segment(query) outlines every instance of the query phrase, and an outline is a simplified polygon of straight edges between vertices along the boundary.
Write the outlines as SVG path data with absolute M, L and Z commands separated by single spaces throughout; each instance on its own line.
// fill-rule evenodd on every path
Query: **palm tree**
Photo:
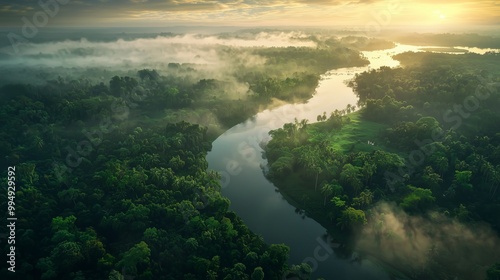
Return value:
M 364 190 L 364 191 L 360 193 L 359 198 L 360 198 L 360 202 L 363 206 L 367 206 L 371 204 L 373 200 L 373 193 L 369 190 Z
M 317 185 L 319 173 L 323 171 L 322 170 L 318 163 L 319 161 L 320 163 L 320 157 L 319 150 L 315 148 L 310 148 L 312 147 L 306 145 L 304 149 L 300 149 L 299 159 L 299 163 L 306 169 L 310 171 L 316 172 L 315 189 L 316 191 L 317 189 Z
M 490 162 L 486 161 L 482 164 L 482 165 L 480 169 L 482 176 L 483 180 L 487 182 L 492 182 L 492 181 L 495 171 L 494 167 Z
M 313 168 L 316 172 L 315 188 L 315 192 L 317 189 L 317 185 L 319 173 L 322 171 L 321 167 L 320 167 L 316 165 L 315 164 Z
M 324 111 L 322 117 L 321 115 L 321 120 L 324 121 L 327 119 L 326 111 L 325 113 Z
M 37 134 L 34 138 L 34 143 L 36 147 L 40 150 L 43 148 L 44 144 L 45 144 L 43 139 L 39 136 Z
M 348 163 L 343 166 L 340 176 L 341 181 L 350 185 L 354 190 L 355 194 L 357 194 L 359 190 L 362 186 L 362 184 L 360 180 L 361 175 L 359 170 L 360 168 Z
M 446 157 L 442 156 L 436 160 L 436 164 L 439 172 L 440 172 L 441 177 L 443 177 L 443 174 L 447 171 L 448 167 L 448 159 Z
M 332 185 L 327 183 L 321 189 L 322 194 L 323 192 L 324 198 L 324 207 L 326 204 L 326 199 L 333 194 L 334 190 Z
M 300 129 L 305 129 L 307 127 L 308 121 L 307 119 L 302 119 L 300 122 Z
M 362 168 L 363 178 L 364 176 L 365 184 L 367 184 L 368 185 L 371 180 L 372 177 L 376 170 L 377 166 L 375 164 L 368 162 L 370 161 L 365 161 Z
M 494 190 L 492 195 L 494 196 L 496 192 L 498 187 L 500 184 L 500 165 L 497 165 L 492 177 L 493 177 L 492 182 L 492 188 L 494 185 Z
M 346 111 L 348 114 L 352 112 L 352 105 L 351 104 L 347 104 L 346 109 Z

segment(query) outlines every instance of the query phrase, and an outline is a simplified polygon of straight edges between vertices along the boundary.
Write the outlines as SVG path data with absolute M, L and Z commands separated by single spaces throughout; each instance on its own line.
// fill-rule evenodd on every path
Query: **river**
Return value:
M 329 246 L 336 246 L 329 241 L 326 229 L 313 219 L 296 213 L 296 208 L 288 203 L 274 185 L 265 178 L 263 170 L 268 163 L 262 156 L 263 151 L 259 145 L 260 142 L 269 140 L 268 132 L 295 120 L 308 119 L 310 123 L 316 122 L 316 117 L 324 112 L 328 114 L 336 109 L 344 109 L 348 104 L 356 105 L 357 99 L 351 88 L 346 85 L 345 81 L 353 78 L 355 74 L 384 66 L 395 67 L 400 64 L 390 56 L 407 51 L 417 51 L 423 47 L 397 44 L 395 48 L 386 50 L 363 52 L 363 54 L 371 63 L 367 66 L 335 69 L 323 75 L 313 97 L 304 104 L 289 104 L 270 110 L 263 111 L 244 122 L 232 127 L 214 141 L 212 149 L 207 156 L 209 168 L 222 174 L 222 194 L 231 200 L 230 210 L 236 212 L 253 232 L 262 236 L 267 243 L 284 243 L 290 247 L 290 263 L 297 264 L 306 261 L 313 268 L 312 279 L 320 278 L 341 280 L 378 280 L 391 279 L 388 273 L 367 259 L 356 261 L 340 258 Z

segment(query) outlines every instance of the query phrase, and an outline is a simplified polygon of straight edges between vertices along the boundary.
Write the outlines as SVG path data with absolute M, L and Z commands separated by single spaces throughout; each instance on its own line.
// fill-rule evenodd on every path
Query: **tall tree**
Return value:
M 340 177 L 341 182 L 347 184 L 352 187 L 354 194 L 357 194 L 361 188 L 362 187 L 362 183 L 360 179 L 362 176 L 360 172 L 360 168 L 353 165 L 349 163 L 344 165 L 341 172 Z
M 326 205 L 326 201 L 328 197 L 329 197 L 334 193 L 334 189 L 332 185 L 327 183 L 326 185 L 325 183 L 321 189 L 321 191 L 324 196 L 324 206 Z

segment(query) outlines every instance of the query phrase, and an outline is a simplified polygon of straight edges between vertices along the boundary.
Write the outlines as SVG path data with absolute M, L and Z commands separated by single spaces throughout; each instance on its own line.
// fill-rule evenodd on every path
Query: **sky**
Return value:
M 239 0 L 206 1 L 202 0 L 0 0 L 0 27 L 21 27 L 29 22 L 41 26 L 66 27 L 70 26 L 83 27 L 116 27 L 120 26 L 155 27 L 178 25 L 256 26 L 327 26 L 338 27 L 355 26 L 373 29 L 391 25 L 396 26 L 409 25 L 435 27 L 466 25 L 500 25 L 500 1 L 432 0 L 415 1 L 403 0 Z M 45 9 L 38 3 L 46 3 Z

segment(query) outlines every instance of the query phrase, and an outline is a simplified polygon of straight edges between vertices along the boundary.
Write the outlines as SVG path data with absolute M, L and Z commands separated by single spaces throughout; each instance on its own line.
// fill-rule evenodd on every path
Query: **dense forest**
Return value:
M 359 98 L 359 112 L 354 105 L 328 114 L 319 115 L 315 124 L 297 120 L 271 132 L 272 139 L 264 146 L 269 164 L 269 177 L 292 204 L 327 227 L 334 236 L 358 252 L 377 258 L 389 267 L 394 267 L 413 279 L 500 279 L 500 245 L 499 241 L 500 221 L 500 135 L 498 131 L 500 98 L 500 55 L 496 53 L 456 55 L 427 53 L 404 53 L 396 56 L 405 67 L 394 68 L 384 67 L 357 75 L 349 83 Z
M 311 98 L 323 74 L 330 69 L 368 65 L 368 60 L 358 51 L 391 48 L 394 43 L 379 39 L 350 36 L 339 38 L 319 32 L 314 35 L 294 38 L 298 42 L 312 42 L 314 46 L 272 47 L 212 45 L 196 48 L 190 63 L 158 59 L 158 53 L 145 54 L 144 62 L 156 67 L 141 67 L 126 59 L 120 64 L 109 66 L 43 66 L 47 60 L 74 62 L 93 56 L 99 61 L 108 56 L 119 56 L 112 47 L 102 44 L 103 49 L 92 49 L 91 43 L 65 41 L 53 55 L 47 48 L 23 58 L 43 65 L 29 68 L 27 63 L 15 66 L 17 57 L 1 56 L 0 79 L 0 165 L 15 170 L 15 202 L 1 192 L 2 207 L 16 212 L 16 277 L 23 279 L 280 279 L 285 276 L 308 279 L 312 268 L 307 264 L 289 264 L 289 248 L 282 244 L 266 244 L 263 238 L 253 233 L 234 212 L 229 211 L 230 201 L 221 195 L 220 175 L 207 169 L 206 155 L 214 139 L 227 129 L 266 109 L 286 103 L 303 102 Z M 301 119 L 270 132 L 272 139 L 265 147 L 269 168 L 268 176 L 301 215 L 307 215 L 322 223 L 342 245 L 336 252 L 348 259 L 354 250 L 363 258 L 374 256 L 385 268 L 397 270 L 414 279 L 498 279 L 500 274 L 499 219 L 496 215 L 500 210 L 500 137 L 498 130 L 500 97 L 498 89 L 500 57 L 497 53 L 455 55 L 409 52 L 395 56 L 405 67 L 392 69 L 387 67 L 358 74 L 350 83 L 360 102 L 330 113 L 319 114 L 315 125 Z M 219 34 L 217 39 L 249 39 L 260 33 Z M 178 56 L 190 48 L 177 46 Z M 4 172 L 0 176 L 5 183 L 11 174 Z M 179 37 L 170 33 L 161 35 L 168 39 Z M 132 34 L 128 42 L 133 42 L 141 36 Z M 10 272 L 2 269 L 0 277 L 5 278 Z M 489 38 L 478 37 L 482 43 Z
M 281 279 L 283 273 L 305 275 L 311 270 L 307 265 L 287 265 L 289 247 L 282 244 L 267 245 L 262 238 L 251 232 L 233 212 L 228 211 L 229 200 L 221 196 L 219 174 L 207 170 L 206 153 L 211 149 L 211 141 L 223 130 L 249 117 L 279 99 L 287 102 L 307 100 L 313 93 L 322 73 L 331 68 L 364 65 L 368 62 L 357 52 L 339 44 L 334 47 L 331 43 L 321 48 L 290 47 L 286 48 L 244 48 L 220 47 L 218 51 L 229 60 L 236 58 L 233 78 L 223 80 L 202 65 L 171 63 L 163 70 L 141 69 L 133 75 L 113 76 L 107 82 L 61 76 L 44 82 L 6 84 L 0 90 L 0 165 L 15 167 L 16 196 L 14 209 L 17 217 L 16 276 L 20 279 L 163 279 Z M 2 208 L 7 209 L 7 192 L 1 192 Z M 1 270 L 2 279 L 8 276 L 8 270 Z M 6 181 L 7 173 L 2 173 L 2 181 Z

